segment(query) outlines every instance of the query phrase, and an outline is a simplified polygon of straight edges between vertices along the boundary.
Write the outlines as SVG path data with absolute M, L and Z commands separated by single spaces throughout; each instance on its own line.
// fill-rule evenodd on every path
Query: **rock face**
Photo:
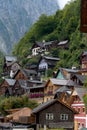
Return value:
M 0 0 L 0 51 L 4 51 L 2 52 L 7 53 L 11 52 L 13 45 L 18 42 L 20 38 L 24 35 L 24 33 L 28 31 L 31 25 L 38 19 L 41 14 L 45 14 L 50 15 L 55 13 L 59 8 L 57 0 Z

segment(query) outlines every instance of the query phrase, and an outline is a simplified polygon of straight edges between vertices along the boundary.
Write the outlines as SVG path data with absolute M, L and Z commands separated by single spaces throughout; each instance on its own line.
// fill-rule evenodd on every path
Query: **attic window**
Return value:
M 53 113 L 46 113 L 46 120 L 53 120 L 54 118 L 54 117 Z

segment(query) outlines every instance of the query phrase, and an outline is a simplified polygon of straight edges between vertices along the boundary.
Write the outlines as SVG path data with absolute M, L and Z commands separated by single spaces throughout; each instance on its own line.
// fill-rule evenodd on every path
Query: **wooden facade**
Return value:
M 81 0 L 81 19 L 80 30 L 83 32 L 87 33 L 87 0 Z
M 34 108 L 33 112 L 36 116 L 36 124 L 38 124 L 42 127 L 44 127 L 44 125 L 45 125 L 50 128 L 65 128 L 67 130 L 73 130 L 74 128 L 74 115 L 76 112 L 76 111 L 62 102 L 59 101 L 54 99 L 54 100 L 49 101 L 51 102 L 47 102 L 41 105 L 35 109 Z

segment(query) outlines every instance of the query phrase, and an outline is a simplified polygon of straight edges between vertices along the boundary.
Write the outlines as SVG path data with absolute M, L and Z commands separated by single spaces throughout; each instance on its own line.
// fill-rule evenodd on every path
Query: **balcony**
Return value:
M 44 97 L 44 93 L 30 93 L 29 96 L 29 98 L 40 98 Z

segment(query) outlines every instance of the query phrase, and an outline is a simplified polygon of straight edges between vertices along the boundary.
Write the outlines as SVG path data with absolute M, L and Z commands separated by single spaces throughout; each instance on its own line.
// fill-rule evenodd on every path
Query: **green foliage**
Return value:
M 16 108 L 28 107 L 33 109 L 34 108 L 39 104 L 37 102 L 32 100 L 33 101 L 29 100 L 30 99 L 26 96 L 22 96 L 20 97 L 14 97 L 16 98 L 12 97 L 7 98 L 3 97 L 0 97 L 0 111 L 5 114 L 6 110 Z
M 75 67 L 80 67 L 79 63 L 80 61 L 80 56 L 82 52 L 82 51 L 87 50 L 87 38 L 86 34 L 82 34 L 79 29 L 80 27 L 80 1 L 78 0 L 73 0 L 68 3 L 63 10 L 58 10 L 55 15 L 51 16 L 47 16 L 43 14 L 35 24 L 30 28 L 29 32 L 25 34 L 25 35 L 15 47 L 13 51 L 15 55 L 17 55 L 21 59 L 23 60 L 23 64 L 24 64 L 28 61 L 25 61 L 25 56 L 29 54 L 30 54 L 30 49 L 34 41 L 41 41 L 44 39 L 45 41 L 58 40 L 58 41 L 67 40 L 65 39 L 69 40 L 69 49 L 67 50 L 62 49 L 54 48 L 51 49 L 50 54 L 51 56 L 55 56 L 60 58 L 60 62 L 57 63 L 56 68 L 60 66 L 67 67 L 72 67 L 72 65 L 77 66 Z M 35 58 L 34 58 L 31 60 L 29 60 L 33 63 L 34 60 L 34 64 L 35 62 Z

